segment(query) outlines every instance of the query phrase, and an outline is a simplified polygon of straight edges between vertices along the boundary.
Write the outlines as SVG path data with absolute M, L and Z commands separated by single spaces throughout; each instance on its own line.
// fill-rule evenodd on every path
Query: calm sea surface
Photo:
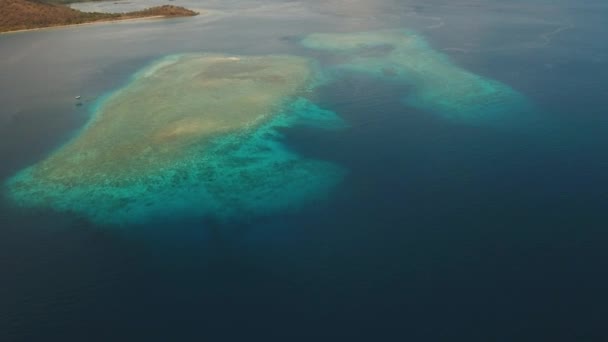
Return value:
M 608 5 L 603 1 L 342 0 L 314 1 L 175 0 L 172 4 L 209 11 L 199 17 L 84 26 L 0 35 L 0 179 L 2 183 L 22 169 L 42 159 L 76 134 L 89 118 L 95 99 L 125 84 L 132 74 L 147 64 L 170 53 L 213 52 L 244 55 L 293 54 L 332 64 L 327 54 L 303 48 L 298 41 L 314 32 L 351 32 L 406 28 L 425 37 L 434 50 L 445 54 L 457 67 L 506 84 L 521 93 L 534 108 L 527 121 L 505 124 L 479 124 L 452 120 L 407 106 L 402 99 L 411 87 L 356 73 L 343 75 L 319 89 L 316 103 L 339 114 L 350 128 L 326 131 L 298 125 L 284 130 L 284 144 L 303 157 L 329 161 L 348 169 L 347 177 L 327 195 L 294 211 L 222 223 L 210 218 L 169 220 L 165 223 L 118 227 L 97 225 L 78 215 L 18 207 L 6 196 L 0 196 L 0 341 L 237 341 L 248 340 L 315 341 L 608 341 L 608 291 Z M 139 0 L 128 3 L 79 4 L 81 9 L 119 11 L 145 7 L 154 2 Z M 84 106 L 76 106 L 74 96 L 82 95 Z

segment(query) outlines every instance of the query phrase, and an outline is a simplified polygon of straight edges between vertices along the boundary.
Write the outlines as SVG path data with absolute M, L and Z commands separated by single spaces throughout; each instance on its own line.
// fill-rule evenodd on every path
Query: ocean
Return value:
M 173 4 L 206 11 L 198 17 L 81 26 L 0 35 L 0 281 L 0 341 L 232 341 L 240 340 L 485 341 L 607 341 L 608 237 L 608 86 L 607 4 L 602 1 L 381 0 L 279 1 L 212 1 L 176 0 Z M 15 198 L 10 181 L 25 169 L 44 160 L 81 134 L 106 96 L 124 87 L 137 72 L 170 54 L 213 53 L 244 56 L 293 55 L 313 60 L 323 80 L 308 97 L 317 106 L 334 114 L 345 124 L 336 129 L 312 123 L 277 126 L 274 140 L 296 160 L 311 160 L 344 170 L 342 176 L 314 189 L 313 197 L 258 198 L 254 203 L 280 202 L 273 210 L 233 211 L 230 218 L 199 207 L 173 211 L 169 201 L 161 218 L 133 222 L 100 220 L 68 201 L 68 205 L 26 205 Z M 285 194 L 299 193 L 317 184 L 290 181 L 289 174 L 271 167 L 254 181 L 285 178 Z M 121 10 L 143 8 L 152 2 L 137 0 L 127 3 L 83 3 L 74 6 L 86 10 Z M 226 187 L 238 199 L 240 188 Z M 323 167 L 314 176 L 323 177 Z

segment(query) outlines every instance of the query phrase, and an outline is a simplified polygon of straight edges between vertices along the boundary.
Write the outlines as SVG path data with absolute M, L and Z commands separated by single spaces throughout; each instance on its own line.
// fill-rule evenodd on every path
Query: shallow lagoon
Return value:
M 300 44 L 307 48 L 337 54 L 347 60 L 334 66 L 322 66 L 316 61 L 294 56 L 243 56 L 208 54 L 169 55 L 138 71 L 124 87 L 96 101 L 90 121 L 78 135 L 40 163 L 22 171 L 8 182 L 10 194 L 17 204 L 26 207 L 48 207 L 61 211 L 81 214 L 97 223 L 117 224 L 144 223 L 154 218 L 211 217 L 222 220 L 235 219 L 300 206 L 302 201 L 326 196 L 345 173 L 338 165 L 303 159 L 285 150 L 277 140 L 276 126 L 288 127 L 302 120 L 314 121 L 318 113 L 326 112 L 302 97 L 322 84 L 330 84 L 349 73 L 361 73 L 390 82 L 407 84 L 410 88 L 405 104 L 451 119 L 476 124 L 522 120 L 521 115 L 535 115 L 526 106 L 524 97 L 506 85 L 471 73 L 452 63 L 447 56 L 436 51 L 418 34 L 401 30 L 377 31 L 334 34 L 311 34 L 301 39 Z M 346 126 L 336 114 L 322 116 L 317 126 Z M 336 75 L 335 69 L 343 71 L 344 75 Z
M 502 341 L 525 340 L 603 340 L 607 280 L 600 271 L 606 262 L 605 209 L 607 183 L 605 92 L 607 50 L 602 38 L 608 11 L 602 2 L 517 2 L 369 1 L 302 2 L 176 2 L 187 7 L 210 9 L 210 15 L 184 20 L 131 22 L 0 36 L 0 172 L 4 184 L 30 166 L 39 165 L 83 134 L 106 95 L 118 91 L 149 65 L 169 55 L 211 53 L 233 56 L 295 56 L 318 63 L 314 90 L 293 98 L 266 133 L 250 136 L 274 156 L 297 161 L 306 176 L 271 186 L 288 197 L 270 195 L 279 206 L 254 208 L 237 220 L 221 220 L 206 206 L 181 210 L 161 205 L 153 220 L 132 220 L 132 211 L 117 222 L 107 222 L 108 209 L 92 214 L 47 206 L 20 207 L 3 188 L 0 240 L 3 280 L 1 324 L 3 340 L 105 340 L 125 338 L 131 340 L 217 339 L 234 340 L 264 335 L 271 339 L 381 339 Z M 479 120 L 450 101 L 438 107 L 421 95 L 439 88 L 425 88 L 405 76 L 412 68 L 410 59 L 386 70 L 398 50 L 385 42 L 353 52 L 311 49 L 301 44 L 312 35 L 364 35 L 404 29 L 426 42 L 428 61 L 453 71 L 474 86 L 489 82 L 499 90 L 500 120 Z M 324 182 L 310 182 L 330 169 L 336 172 Z M 89 209 L 95 197 L 86 197 L 81 206 Z M 255 202 L 244 195 L 226 201 Z M 81 94 L 84 106 L 77 107 L 73 97 Z M 102 321 L 108 329 L 91 336 Z M 288 189 L 310 189 L 310 197 Z M 535 120 L 526 122 L 531 107 Z M 229 209 L 224 216 L 238 217 Z
M 303 58 L 287 56 L 248 56 L 188 54 L 169 56 L 155 62 L 138 72 L 127 85 L 101 99 L 94 107 L 91 120 L 75 137 L 44 160 L 13 177 L 8 184 L 11 197 L 19 205 L 30 207 L 49 207 L 60 211 L 80 214 L 97 223 L 122 225 L 148 222 L 153 219 L 189 216 L 199 217 L 210 216 L 224 221 L 296 207 L 302 201 L 326 194 L 345 172 L 338 165 L 305 159 L 287 150 L 279 141 L 278 127 L 288 127 L 301 121 L 334 128 L 343 124 L 335 114 L 317 107 L 301 96 L 311 91 L 317 82 L 313 63 Z
M 335 69 L 363 73 L 390 81 L 401 82 L 409 85 L 411 89 L 404 102 L 411 107 L 422 109 L 449 119 L 464 121 L 471 124 L 498 122 L 504 124 L 510 120 L 522 120 L 521 115 L 535 115 L 526 109 L 526 101 L 524 97 L 508 86 L 472 73 L 454 64 L 446 55 L 434 50 L 420 35 L 412 31 L 400 30 L 384 30 L 380 31 L 329 34 L 325 33 L 310 34 L 301 41 L 304 47 L 336 54 L 345 57 L 347 61 L 336 65 Z

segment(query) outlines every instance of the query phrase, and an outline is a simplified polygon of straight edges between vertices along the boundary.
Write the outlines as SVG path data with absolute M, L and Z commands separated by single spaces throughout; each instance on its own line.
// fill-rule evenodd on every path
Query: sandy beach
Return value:
M 23 29 L 10 31 L 0 32 L 0 34 L 11 34 L 15 33 L 24 32 L 55 29 L 83 26 L 100 24 L 117 23 L 131 22 L 136 21 L 150 20 L 163 19 L 167 19 L 171 17 L 159 15 L 156 16 L 142 17 L 121 19 L 121 18 L 106 20 L 102 20 L 84 23 L 65 25 L 57 25 L 45 27 L 27 29 Z

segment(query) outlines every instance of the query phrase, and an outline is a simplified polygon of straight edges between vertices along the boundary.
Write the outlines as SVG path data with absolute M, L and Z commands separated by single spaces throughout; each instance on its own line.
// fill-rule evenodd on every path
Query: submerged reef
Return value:
M 527 112 L 527 103 L 522 95 L 505 84 L 472 73 L 454 64 L 443 54 L 434 50 L 422 37 L 413 32 L 402 30 L 383 30 L 367 32 L 347 33 L 322 33 L 312 34 L 304 38 L 300 43 L 305 47 L 330 53 L 337 58 L 332 70 L 338 73 L 342 71 L 364 73 L 372 76 L 403 83 L 411 87 L 411 92 L 403 99 L 407 105 L 437 114 L 445 118 L 472 123 L 489 122 L 513 117 L 518 113 Z
M 244 57 L 202 54 L 185 54 L 166 57 L 139 71 L 126 86 L 109 95 L 98 104 L 89 123 L 71 140 L 40 162 L 20 172 L 8 181 L 9 196 L 18 204 L 29 207 L 49 207 L 55 210 L 80 214 L 97 223 L 108 224 L 144 223 L 153 218 L 163 218 L 210 215 L 219 220 L 264 214 L 297 207 L 306 201 L 321 197 L 344 176 L 345 170 L 332 163 L 304 158 L 286 148 L 281 142 L 281 133 L 276 129 L 301 123 L 330 128 L 340 127 L 344 124 L 333 112 L 321 109 L 303 97 L 315 81 L 314 67 L 307 59 L 291 56 L 268 56 Z

